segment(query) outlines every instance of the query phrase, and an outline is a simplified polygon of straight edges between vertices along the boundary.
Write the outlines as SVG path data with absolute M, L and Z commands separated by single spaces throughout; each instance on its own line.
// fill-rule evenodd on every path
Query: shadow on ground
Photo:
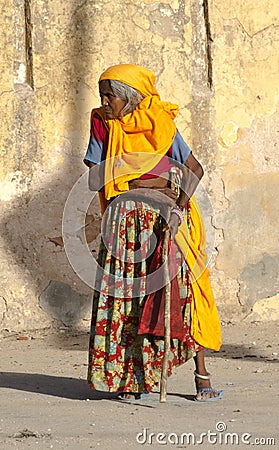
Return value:
M 279 359 L 274 357 L 276 356 L 266 355 L 267 352 L 262 348 L 246 347 L 247 346 L 238 345 L 224 344 L 219 352 L 211 351 L 206 349 L 206 357 L 208 358 L 212 357 L 228 359 L 240 359 L 260 362 L 279 363 Z
M 40 374 L 26 373 L 0 372 L 0 388 L 6 388 L 42 394 L 75 400 L 88 400 L 116 399 L 116 394 L 112 394 L 104 392 L 90 390 L 86 381 L 68 377 L 54 376 Z
M 86 381 L 68 377 L 61 377 L 39 374 L 4 372 L 0 372 L 0 388 L 14 389 L 20 391 L 52 396 L 66 399 L 86 401 L 87 400 L 93 401 L 106 400 L 110 400 L 122 403 L 136 403 L 143 407 L 153 408 L 155 406 L 149 405 L 145 405 L 133 400 L 120 400 L 117 393 L 110 393 L 92 390 L 90 390 Z M 186 398 L 189 396 L 183 396 Z

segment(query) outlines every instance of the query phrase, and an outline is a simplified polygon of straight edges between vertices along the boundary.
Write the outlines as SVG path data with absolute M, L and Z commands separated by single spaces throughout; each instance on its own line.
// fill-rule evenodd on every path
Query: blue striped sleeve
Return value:
M 87 166 L 89 162 L 91 162 L 95 164 L 100 164 L 101 162 L 104 158 L 104 146 L 103 141 L 100 141 L 92 137 L 92 135 L 91 134 L 89 141 L 86 154 L 84 158 L 84 162 Z
M 185 142 L 178 130 L 177 130 L 175 138 L 172 144 L 172 158 L 180 163 L 184 165 L 185 164 L 187 159 L 192 152 L 191 150 Z

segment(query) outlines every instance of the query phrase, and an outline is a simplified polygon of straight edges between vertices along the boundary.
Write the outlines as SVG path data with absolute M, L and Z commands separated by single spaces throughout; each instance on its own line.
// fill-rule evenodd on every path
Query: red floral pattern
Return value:
M 164 221 L 160 215 L 160 211 L 142 202 L 130 200 L 119 200 L 113 203 L 107 210 L 105 221 L 106 227 L 103 231 L 103 240 L 100 247 L 98 261 L 101 268 L 97 274 L 96 289 L 94 293 L 89 355 L 88 381 L 93 389 L 114 392 L 143 392 L 150 391 L 160 381 L 164 343 L 162 336 L 153 336 L 149 334 L 138 335 L 138 329 L 144 300 L 146 293 L 146 282 L 153 252 L 151 235 L 160 237 Z M 200 348 L 191 337 L 189 332 L 190 320 L 190 304 L 191 300 L 187 267 L 179 251 L 177 250 L 176 263 L 179 270 L 177 276 L 181 301 L 185 335 L 183 341 L 176 339 L 171 339 L 171 349 L 169 361 L 169 376 L 174 367 L 184 363 L 193 356 Z

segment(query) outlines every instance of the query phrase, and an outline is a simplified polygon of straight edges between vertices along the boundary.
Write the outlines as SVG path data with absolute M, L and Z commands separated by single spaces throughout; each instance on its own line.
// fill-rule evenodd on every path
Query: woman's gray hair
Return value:
M 133 88 L 119 81 L 113 80 L 109 80 L 110 86 L 113 93 L 124 101 L 127 103 L 121 112 L 122 117 L 123 116 L 131 112 L 132 112 L 143 99 L 143 96 L 137 91 Z

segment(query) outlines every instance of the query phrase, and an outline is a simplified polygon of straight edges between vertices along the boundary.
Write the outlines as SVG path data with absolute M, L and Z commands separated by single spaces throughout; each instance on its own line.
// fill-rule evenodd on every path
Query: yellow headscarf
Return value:
M 102 108 L 93 110 L 93 114 L 97 112 L 102 118 L 109 131 L 109 137 L 105 170 L 105 197 L 108 199 L 129 190 L 128 181 L 137 178 L 153 169 L 167 152 L 173 142 L 176 132 L 176 127 L 173 121 L 179 111 L 177 105 L 161 101 L 155 86 L 155 76 L 153 72 L 141 66 L 130 64 L 120 64 L 109 68 L 101 75 L 99 82 L 103 80 L 114 80 L 122 82 L 137 90 L 144 98 L 134 111 L 126 115 L 121 119 L 106 120 Z

